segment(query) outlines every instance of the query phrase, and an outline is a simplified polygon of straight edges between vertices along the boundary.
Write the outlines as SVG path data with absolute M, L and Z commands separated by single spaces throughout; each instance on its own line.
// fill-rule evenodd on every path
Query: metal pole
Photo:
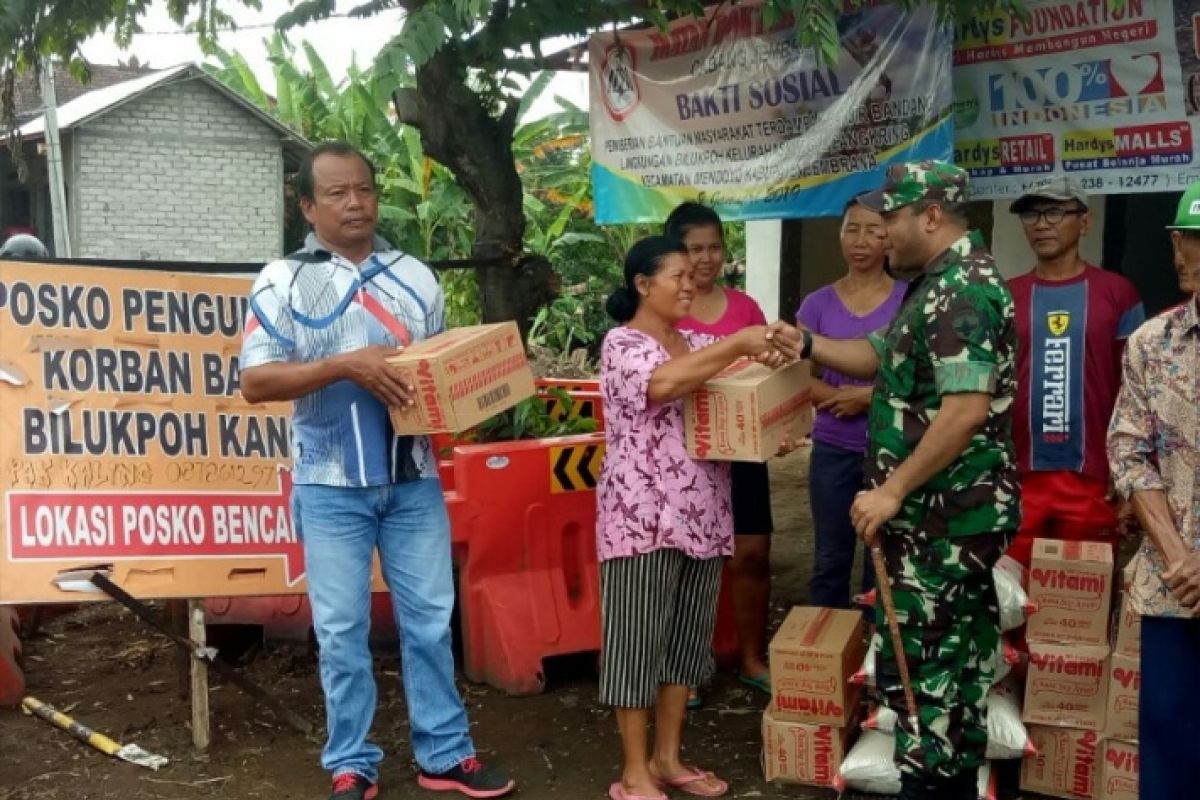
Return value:
M 57 107 L 52 58 L 42 58 L 40 80 L 45 122 L 45 142 L 54 238 L 54 253 L 57 258 L 72 258 L 64 180 L 62 150 L 57 119 Z

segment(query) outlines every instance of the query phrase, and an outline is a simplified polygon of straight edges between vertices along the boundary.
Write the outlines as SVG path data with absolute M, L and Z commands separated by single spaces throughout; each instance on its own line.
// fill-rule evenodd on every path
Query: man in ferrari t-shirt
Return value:
M 1106 450 L 1106 432 L 1120 384 L 1121 359 L 1126 339 L 1144 320 L 1144 311 L 1137 290 L 1123 277 L 1086 262 L 1080 252 L 1080 241 L 1093 224 L 1088 198 L 1076 181 L 1066 176 L 1051 176 L 1039 182 L 1012 204 L 1010 211 L 1018 215 L 1037 262 L 1031 271 L 1008 282 L 1015 302 L 1018 341 L 1017 382 L 1013 427 L 1022 490 L 1022 522 L 1008 553 L 1028 568 L 1034 538 L 1115 541 L 1119 522 L 1111 496 Z

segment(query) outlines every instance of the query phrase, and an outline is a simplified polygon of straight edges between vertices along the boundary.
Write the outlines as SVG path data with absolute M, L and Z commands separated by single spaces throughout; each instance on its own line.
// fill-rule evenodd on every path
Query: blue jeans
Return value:
M 1200 661 L 1200 619 L 1151 617 L 1142 617 L 1141 661 L 1141 687 L 1139 695 L 1139 797 L 1143 800 L 1174 800 L 1196 796 L 1196 767 L 1200 762 L 1200 697 L 1196 690 L 1197 665 Z
M 362 489 L 298 484 L 293 491 L 293 512 L 304 545 L 309 593 L 319 650 L 320 676 L 326 703 L 328 739 L 322 754 L 322 766 L 333 774 L 356 773 L 376 782 L 384 751 L 366 740 L 377 708 L 377 693 L 368 641 L 370 622 L 370 579 L 372 556 L 378 549 L 384 578 L 391 592 L 394 615 L 401 639 L 401 665 L 415 760 L 424 771 L 442 773 L 475 754 L 466 715 L 455 681 L 450 622 L 454 599 L 449 524 L 439 480 L 422 479 Z
M 814 562 L 809 588 L 809 601 L 812 605 L 847 609 L 850 605 L 850 583 L 858 538 L 850 519 L 850 510 L 857 493 L 863 489 L 863 468 L 864 456 L 860 453 L 815 441 L 812 448 L 809 476 L 810 497 L 815 539 Z M 873 570 L 868 558 L 864 564 L 861 588 L 866 593 L 874 584 Z

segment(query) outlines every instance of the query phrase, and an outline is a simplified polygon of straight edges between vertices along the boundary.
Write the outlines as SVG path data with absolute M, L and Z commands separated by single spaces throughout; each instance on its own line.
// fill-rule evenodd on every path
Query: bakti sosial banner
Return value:
M 954 61 L 956 142 L 955 159 L 972 173 L 972 195 L 979 199 L 1013 197 L 1046 172 L 1068 172 L 1090 192 L 1100 194 L 1181 190 L 1199 178 L 1196 123 L 1200 102 L 1200 0 L 1130 0 L 1116 5 L 1103 0 L 1027 0 L 1024 18 L 1001 12 L 959 21 Z
M 949 158 L 952 154 L 952 29 L 935 22 L 931 10 L 924 6 L 910 15 L 891 5 L 870 6 L 844 16 L 837 22 L 841 43 L 839 63 L 830 66 L 812 49 L 799 46 L 791 16 L 766 26 L 760 3 L 722 4 L 703 18 L 680 19 L 666 29 L 597 33 L 590 38 L 593 186 L 598 223 L 659 222 L 680 202 L 690 199 L 712 205 L 727 220 L 811 217 L 840 214 L 847 199 L 877 186 L 888 163 L 918 158 Z

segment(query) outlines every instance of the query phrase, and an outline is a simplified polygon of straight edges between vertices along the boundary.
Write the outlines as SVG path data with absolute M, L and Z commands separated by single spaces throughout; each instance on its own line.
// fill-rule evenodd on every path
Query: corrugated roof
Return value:
M 117 65 L 88 64 L 89 80 L 85 83 L 75 78 L 66 66 L 57 63 L 53 66 L 57 101 L 61 105 L 83 94 L 136 78 L 155 71 L 148 67 L 121 64 Z M 42 103 L 37 73 L 25 72 L 17 78 L 15 85 L 14 106 L 16 119 L 20 125 L 42 114 Z
M 311 143 L 194 64 L 183 64 L 89 91 L 65 102 L 60 101 L 57 110 L 57 118 L 60 131 L 67 131 L 111 111 L 119 106 L 169 82 L 184 80 L 200 80 L 208 85 L 278 132 L 285 148 L 295 155 L 301 155 L 312 147 Z M 45 132 L 45 117 L 40 115 L 19 127 L 20 136 L 25 139 L 41 139 Z

